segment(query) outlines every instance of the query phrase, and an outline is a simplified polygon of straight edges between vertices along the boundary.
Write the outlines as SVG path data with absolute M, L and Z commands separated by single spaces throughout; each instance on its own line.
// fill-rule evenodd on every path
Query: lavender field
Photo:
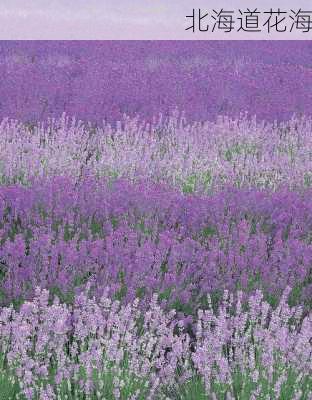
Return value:
M 1 42 L 0 47 L 0 399 L 35 400 L 146 400 L 312 400 L 312 45 L 309 41 L 223 42 L 117 42 Z

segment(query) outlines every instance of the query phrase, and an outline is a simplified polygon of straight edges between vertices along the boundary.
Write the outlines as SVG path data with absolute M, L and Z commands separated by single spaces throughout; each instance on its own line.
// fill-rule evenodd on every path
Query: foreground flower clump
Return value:
M 15 398 L 38 399 L 194 399 L 226 398 L 277 399 L 308 399 L 312 383 L 311 342 L 312 322 L 311 315 L 304 316 L 301 307 L 288 308 L 287 297 L 290 291 L 287 287 L 276 309 L 272 309 L 263 299 L 262 293 L 258 291 L 243 304 L 241 291 L 234 298 L 226 292 L 218 310 L 213 310 L 209 296 L 207 310 L 198 310 L 196 323 L 193 327 L 193 334 L 187 333 L 176 319 L 175 312 L 163 313 L 155 295 L 145 313 L 140 311 L 138 298 L 131 304 L 124 306 L 104 295 L 98 302 L 84 293 L 76 297 L 72 306 L 61 304 L 56 297 L 51 304 L 48 291 L 37 289 L 33 301 L 24 303 L 18 312 L 11 307 L 2 309 L 0 315 L 0 337 L 2 385 Z

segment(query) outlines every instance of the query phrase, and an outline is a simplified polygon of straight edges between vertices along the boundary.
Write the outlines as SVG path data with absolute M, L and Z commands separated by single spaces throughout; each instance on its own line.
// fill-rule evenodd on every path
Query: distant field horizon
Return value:
M 138 115 L 147 120 L 160 113 L 167 115 L 176 107 L 191 121 L 215 120 L 218 115 L 238 116 L 242 112 L 247 112 L 250 117 L 257 115 L 258 120 L 277 121 L 287 120 L 294 114 L 312 115 L 312 96 L 310 88 L 312 83 L 312 44 L 308 41 L 295 42 L 291 41 L 255 41 L 216 41 L 210 42 L 180 41 L 1 41 L 0 46 L 0 119 L 8 117 L 31 122 L 59 116 L 64 112 L 79 119 L 99 123 L 104 119 L 114 123 L 125 113 L 131 116 Z

